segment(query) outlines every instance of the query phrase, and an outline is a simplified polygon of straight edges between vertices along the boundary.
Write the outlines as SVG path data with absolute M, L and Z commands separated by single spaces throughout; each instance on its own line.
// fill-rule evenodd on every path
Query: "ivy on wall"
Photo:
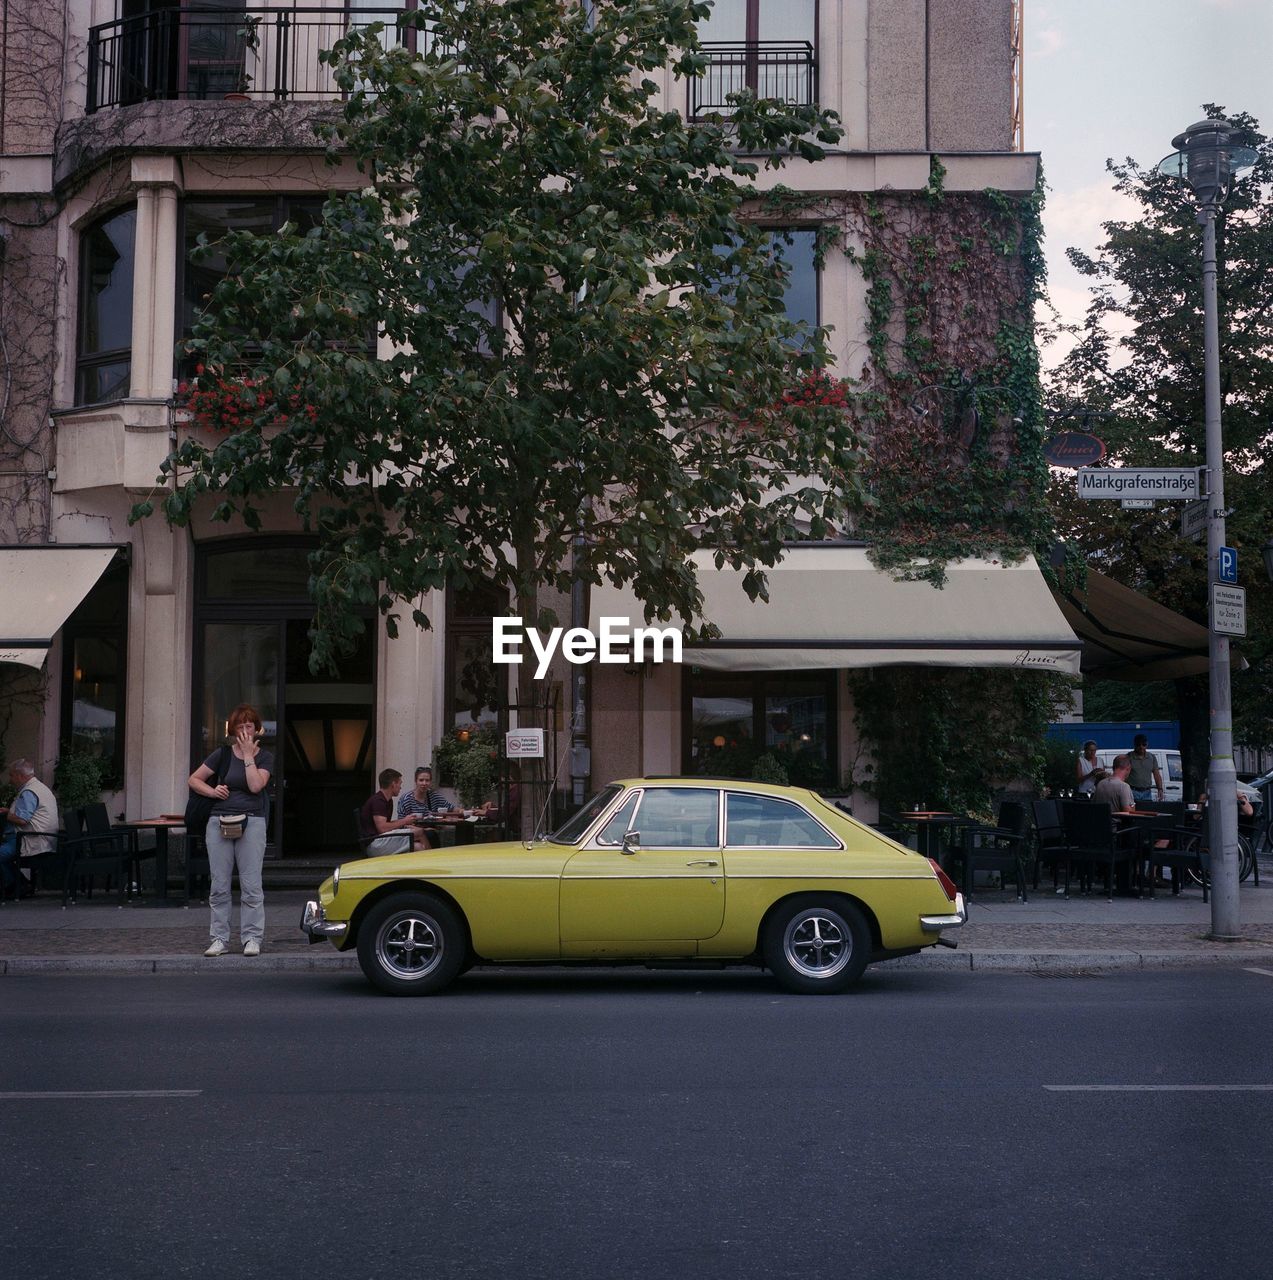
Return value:
M 1033 193 L 1021 199 L 995 191 L 951 194 L 944 190 L 944 168 L 934 156 L 927 188 L 922 194 L 882 192 L 847 197 L 834 207 L 782 189 L 768 198 L 765 215 L 823 219 L 818 252 L 842 251 L 857 265 L 866 284 L 866 365 L 845 403 L 867 445 L 863 477 L 869 499 L 855 531 L 867 540 L 873 563 L 900 579 L 929 581 L 935 590 L 944 587 L 948 563 L 970 557 L 1014 562 L 1034 553 L 1046 567 L 1051 528 L 1045 497 L 1047 470 L 1042 451 L 1045 426 L 1032 312 L 1046 281 L 1042 245 L 1042 174 Z M 992 792 L 1019 778 L 1038 783 L 1044 770 L 1044 729 L 1070 697 L 1071 680 L 1046 673 L 899 666 L 850 675 L 857 727 L 875 762 L 852 779 L 891 810 L 915 804 L 988 813 Z

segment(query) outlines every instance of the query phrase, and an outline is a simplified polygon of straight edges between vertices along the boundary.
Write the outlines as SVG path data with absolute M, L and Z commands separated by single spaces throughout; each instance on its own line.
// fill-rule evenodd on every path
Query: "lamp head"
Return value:
M 1253 148 L 1237 145 L 1233 140 L 1235 127 L 1223 119 L 1209 119 L 1195 123 L 1172 140 L 1177 150 L 1159 163 L 1157 170 L 1165 175 L 1188 183 L 1202 206 L 1221 204 L 1229 193 L 1234 178 L 1252 168 L 1258 159 L 1258 153 Z

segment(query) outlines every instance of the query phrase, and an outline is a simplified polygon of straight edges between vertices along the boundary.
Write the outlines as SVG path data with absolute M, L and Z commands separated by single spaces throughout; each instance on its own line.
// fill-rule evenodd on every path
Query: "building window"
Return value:
M 61 711 L 61 742 L 73 753 L 93 756 L 106 762 L 105 780 L 108 786 L 121 786 L 123 771 L 128 593 L 128 565 L 122 557 L 117 557 L 63 626 L 63 693 Z
M 124 398 L 129 395 L 136 209 L 132 206 L 96 222 L 81 238 L 79 312 L 75 398 L 77 404 L 91 404 Z
M 689 667 L 684 680 L 683 739 L 683 770 L 688 774 L 748 779 L 761 755 L 769 755 L 786 770 L 790 784 L 815 787 L 834 786 L 838 776 L 835 723 L 835 673 L 742 672 L 717 673 Z
M 809 105 L 817 101 L 817 0 L 716 0 L 709 15 L 698 23 L 698 34 L 708 65 L 704 76 L 690 83 L 690 118 L 714 114 L 729 115 L 728 95 L 749 90 L 759 98 L 772 98 L 798 105 Z
M 450 589 L 447 593 L 446 644 L 446 683 L 445 724 L 450 728 L 471 728 L 477 725 L 497 726 L 507 696 L 505 668 L 497 668 L 493 662 L 492 617 L 508 615 L 509 605 L 504 593 L 486 584 L 465 590 Z
M 245 196 L 214 200 L 186 200 L 183 207 L 183 228 L 178 295 L 178 329 L 182 340 L 191 338 L 196 321 L 217 286 L 228 272 L 227 261 L 216 244 L 231 232 L 245 231 L 257 235 L 269 235 L 288 222 L 294 223 L 302 234 L 322 221 L 323 197 L 263 197 Z M 188 378 L 193 374 L 196 359 L 184 354 L 180 362 L 179 377 Z M 212 250 L 195 255 L 202 236 Z
M 785 275 L 783 294 L 784 311 L 789 320 L 804 323 L 811 330 L 818 326 L 820 313 L 820 282 L 817 261 L 817 228 L 807 226 L 767 228 L 764 233 L 768 252 L 773 260 L 781 265 Z M 726 276 L 715 284 L 714 291 L 731 302 L 733 294 L 730 276 Z M 723 257 L 732 252 L 729 245 L 717 245 L 716 252 Z

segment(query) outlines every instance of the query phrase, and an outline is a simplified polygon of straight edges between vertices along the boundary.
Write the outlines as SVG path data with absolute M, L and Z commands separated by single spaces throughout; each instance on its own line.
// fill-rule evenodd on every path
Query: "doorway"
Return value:
M 353 653 L 341 660 L 336 671 L 311 673 L 309 631 L 314 609 L 308 597 L 308 544 L 254 539 L 249 546 L 241 543 L 200 548 L 197 562 L 192 731 L 193 762 L 201 762 L 223 742 L 230 710 L 243 701 L 257 707 L 263 722 L 262 745 L 274 755 L 268 857 L 323 856 L 349 847 L 354 838 L 352 810 L 371 794 L 375 703 L 375 631 L 371 615 Z

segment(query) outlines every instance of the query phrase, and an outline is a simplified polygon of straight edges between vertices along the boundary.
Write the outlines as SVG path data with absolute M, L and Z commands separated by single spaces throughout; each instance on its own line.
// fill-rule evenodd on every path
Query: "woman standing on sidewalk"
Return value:
M 258 741 L 263 725 L 258 712 L 250 704 L 240 704 L 230 715 L 227 728 L 230 747 L 217 750 L 189 777 L 191 790 L 215 800 L 205 835 L 211 878 L 209 901 L 211 920 L 211 943 L 204 954 L 211 958 L 229 951 L 232 872 L 237 863 L 241 895 L 240 934 L 245 956 L 259 956 L 263 939 L 265 920 L 262 874 L 266 837 L 267 798 L 264 793 L 274 766 L 272 753 L 261 748 Z

